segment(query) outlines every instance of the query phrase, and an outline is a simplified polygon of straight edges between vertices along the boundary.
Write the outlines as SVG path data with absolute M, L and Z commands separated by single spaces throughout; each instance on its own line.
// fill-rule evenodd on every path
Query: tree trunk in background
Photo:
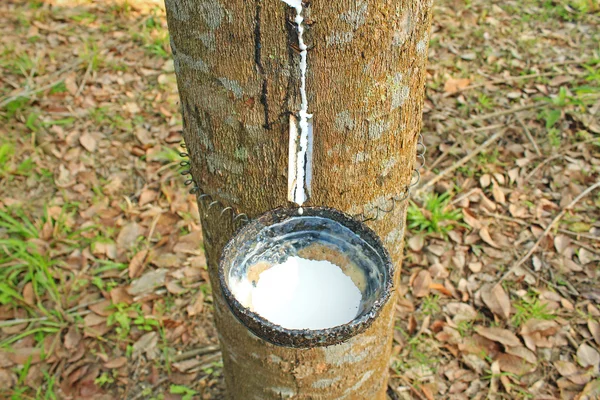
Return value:
M 222 296 L 216 271 L 221 249 L 234 232 L 231 213 L 220 213 L 225 206 L 254 218 L 272 208 L 287 206 L 287 180 L 289 116 L 300 109 L 299 53 L 293 48 L 298 42 L 293 19 L 296 11 L 280 0 L 166 0 L 167 14 L 184 123 L 184 136 L 190 156 L 192 176 L 201 190 L 220 202 L 209 209 L 207 200 L 198 199 L 213 292 L 215 317 L 223 352 L 225 378 L 229 398 L 239 400 L 293 398 L 304 399 L 385 399 L 392 339 L 396 295 L 392 296 L 376 322 L 363 333 L 340 345 L 302 350 L 274 346 L 254 336 L 234 318 Z M 305 205 L 334 207 L 350 214 L 371 213 L 375 206 L 390 208 L 390 199 L 402 192 L 410 181 L 421 120 L 426 58 L 429 38 L 431 0 L 311 0 L 304 8 L 304 16 L 309 23 L 303 39 L 309 45 L 307 83 L 309 113 L 313 113 L 314 145 L 312 196 Z M 383 240 L 397 268 L 396 284 L 401 266 L 406 205 L 405 201 L 369 224 Z

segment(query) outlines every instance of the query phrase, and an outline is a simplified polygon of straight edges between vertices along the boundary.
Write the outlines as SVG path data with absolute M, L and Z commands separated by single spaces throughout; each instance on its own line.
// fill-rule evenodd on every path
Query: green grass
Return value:
M 495 104 L 492 98 L 489 97 L 482 93 L 478 97 L 478 108 L 480 112 L 488 111 L 494 108 Z
M 137 25 L 130 30 L 131 35 L 134 40 L 143 47 L 147 54 L 151 56 L 157 56 L 164 59 L 169 59 L 171 56 L 169 50 L 169 35 L 167 29 L 161 25 L 161 18 L 159 14 L 159 10 L 156 9 L 152 11 L 152 15 L 145 19 L 142 23 Z
M 172 384 L 170 387 L 170 393 L 173 394 L 177 394 L 181 395 L 181 400 L 191 400 L 198 392 L 187 387 L 182 385 L 178 385 Z
M 0 226 L 8 236 L 0 238 L 0 277 L 0 304 L 22 304 L 24 300 L 21 294 L 24 285 L 30 282 L 37 300 L 47 293 L 56 304 L 60 304 L 59 293 L 57 285 L 51 271 L 59 262 L 52 259 L 46 254 L 41 253 L 37 246 L 29 240 L 40 238 L 40 233 L 38 229 L 25 215 L 22 210 L 16 210 L 11 214 L 0 210 Z
M 431 295 L 423 298 L 422 301 L 421 309 L 424 314 L 432 316 L 440 312 L 441 312 L 441 308 L 439 304 L 439 299 L 440 299 L 439 295 Z
M 514 315 L 511 319 L 511 323 L 517 328 L 531 319 L 552 320 L 556 318 L 547 308 L 547 305 L 540 301 L 535 293 L 529 293 L 528 295 L 518 299 L 512 304 L 516 311 Z
M 416 368 L 421 368 L 434 373 L 436 368 L 439 363 L 439 357 L 436 357 L 437 350 L 436 346 L 432 346 L 432 340 L 428 337 L 422 335 L 412 336 L 401 328 L 395 326 L 395 330 L 399 331 L 402 337 L 406 340 L 406 344 L 400 356 L 401 358 L 393 361 L 392 365 L 392 369 L 396 374 L 400 376 L 404 375 L 406 371 Z
M 407 214 L 407 224 L 409 229 L 418 232 L 425 232 L 431 234 L 439 234 L 445 236 L 459 224 L 462 219 L 462 210 L 458 209 L 453 209 L 450 204 L 451 200 L 450 193 L 439 194 L 436 193 L 427 195 L 422 207 L 417 205 L 414 201 L 410 203 Z

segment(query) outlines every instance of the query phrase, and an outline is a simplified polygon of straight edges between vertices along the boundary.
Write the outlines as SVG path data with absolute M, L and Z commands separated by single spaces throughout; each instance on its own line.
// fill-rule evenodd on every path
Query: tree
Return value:
M 217 277 L 217 264 L 223 246 L 233 234 L 235 215 L 254 217 L 276 207 L 289 206 L 287 174 L 290 116 L 296 116 L 301 107 L 300 82 L 300 53 L 295 9 L 280 0 L 166 0 L 167 15 L 184 123 L 184 137 L 190 157 L 191 175 L 201 194 L 198 199 L 214 299 L 215 319 L 222 347 L 227 394 L 234 400 L 281 398 L 322 399 L 384 399 L 387 386 L 389 357 L 391 350 L 396 294 L 391 297 L 376 322 L 366 331 L 341 344 L 323 348 L 299 349 L 276 347 L 254 336 L 234 317 L 223 300 Z M 342 0 L 335 2 L 315 0 L 302 4 L 304 40 L 308 47 L 307 96 L 314 129 L 311 195 L 306 205 L 334 207 L 350 214 L 378 217 L 369 224 L 384 241 L 397 268 L 397 283 L 403 252 L 406 201 L 401 199 L 411 179 L 420 128 L 431 11 L 430 0 Z

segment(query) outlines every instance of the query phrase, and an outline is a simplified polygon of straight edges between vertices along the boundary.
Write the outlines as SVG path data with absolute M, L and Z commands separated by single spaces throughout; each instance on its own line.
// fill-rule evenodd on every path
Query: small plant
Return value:
M 57 265 L 58 261 L 51 259 L 47 254 L 42 254 L 36 246 L 28 239 L 37 239 L 40 235 L 38 229 L 24 214 L 23 210 L 14 210 L 10 214 L 0 209 L 0 228 L 4 229 L 9 237 L 0 239 L 0 304 L 10 304 L 15 301 L 24 302 L 20 294 L 22 286 L 30 282 L 35 296 L 38 300 L 43 294 L 48 293 L 55 303 L 60 304 L 58 288 L 51 270 L 53 266 Z
M 100 376 L 95 379 L 94 382 L 97 385 L 101 387 L 110 384 L 114 383 L 114 378 L 107 372 L 103 372 Z
M 516 311 L 514 316 L 512 317 L 511 321 L 514 326 L 518 327 L 520 326 L 532 318 L 544 320 L 552 320 L 556 318 L 547 308 L 547 304 L 542 303 L 534 293 L 532 295 L 523 297 L 514 303 L 513 305 Z
M 457 223 L 462 220 L 462 210 L 458 209 L 452 209 L 450 204 L 451 198 L 450 193 L 445 193 L 441 195 L 437 194 L 428 195 L 421 208 L 416 203 L 412 201 L 408 209 L 407 216 L 408 228 L 420 232 L 435 233 L 445 235 L 454 228 Z
M 223 367 L 223 365 L 222 361 L 218 361 L 210 364 L 210 366 L 203 367 L 202 369 L 205 374 L 210 375 L 219 376 Z
M 441 308 L 439 304 L 439 295 L 430 295 L 432 296 L 427 296 L 423 298 L 423 302 L 421 308 L 423 313 L 427 315 L 434 315 L 440 312 Z
M 173 394 L 178 394 L 182 395 L 182 400 L 191 400 L 198 392 L 187 387 L 182 385 L 176 385 L 172 384 L 170 387 L 170 393 Z
M 494 103 L 492 98 L 489 97 L 484 94 L 480 94 L 478 97 L 478 107 L 480 111 L 483 111 L 490 110 L 494 107 Z

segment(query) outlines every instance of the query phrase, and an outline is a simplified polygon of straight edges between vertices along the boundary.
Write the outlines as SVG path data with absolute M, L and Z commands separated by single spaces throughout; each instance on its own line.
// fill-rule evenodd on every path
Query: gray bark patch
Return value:
M 221 155 L 213 153 L 209 153 L 206 157 L 207 162 L 209 171 L 212 174 L 225 170 L 233 174 L 239 175 L 243 173 L 243 164 L 239 162 L 232 160 L 226 158 Z
M 214 30 L 220 27 L 222 20 L 225 15 L 225 12 L 223 7 L 220 3 L 215 0 L 204 0 L 198 2 L 200 9 L 200 13 L 205 21 L 210 30 Z
M 344 132 L 349 130 L 353 130 L 355 127 L 355 122 L 352 118 L 350 112 L 347 110 L 341 112 L 337 114 L 334 125 L 336 130 L 340 132 Z
M 165 0 L 165 7 L 174 18 L 179 21 L 185 21 L 189 20 L 190 16 L 189 9 L 189 5 L 187 1 L 183 0 Z
M 233 93 L 236 99 L 240 99 L 242 97 L 243 91 L 242 87 L 240 85 L 237 81 L 228 79 L 229 78 L 222 77 L 218 79 L 225 88 Z
M 377 120 L 375 121 L 369 121 L 368 135 L 371 140 L 376 140 L 380 138 L 389 128 L 389 120 Z
M 356 30 L 365 23 L 366 19 L 367 11 L 367 3 L 363 1 L 360 1 L 356 3 L 355 9 L 353 3 L 351 3 L 352 9 L 340 15 L 340 19 L 350 25 L 355 30 Z
M 354 36 L 354 32 L 335 32 L 326 38 L 326 44 L 327 46 L 336 45 L 344 45 L 351 42 Z
M 173 55 L 175 69 L 176 73 L 179 73 L 180 65 L 182 63 L 186 65 L 190 68 L 194 70 L 198 70 L 204 72 L 208 72 L 209 70 L 208 65 L 204 61 L 199 58 L 195 58 L 189 55 L 183 53 L 177 49 L 174 43 L 173 38 L 171 38 L 170 43 Z

